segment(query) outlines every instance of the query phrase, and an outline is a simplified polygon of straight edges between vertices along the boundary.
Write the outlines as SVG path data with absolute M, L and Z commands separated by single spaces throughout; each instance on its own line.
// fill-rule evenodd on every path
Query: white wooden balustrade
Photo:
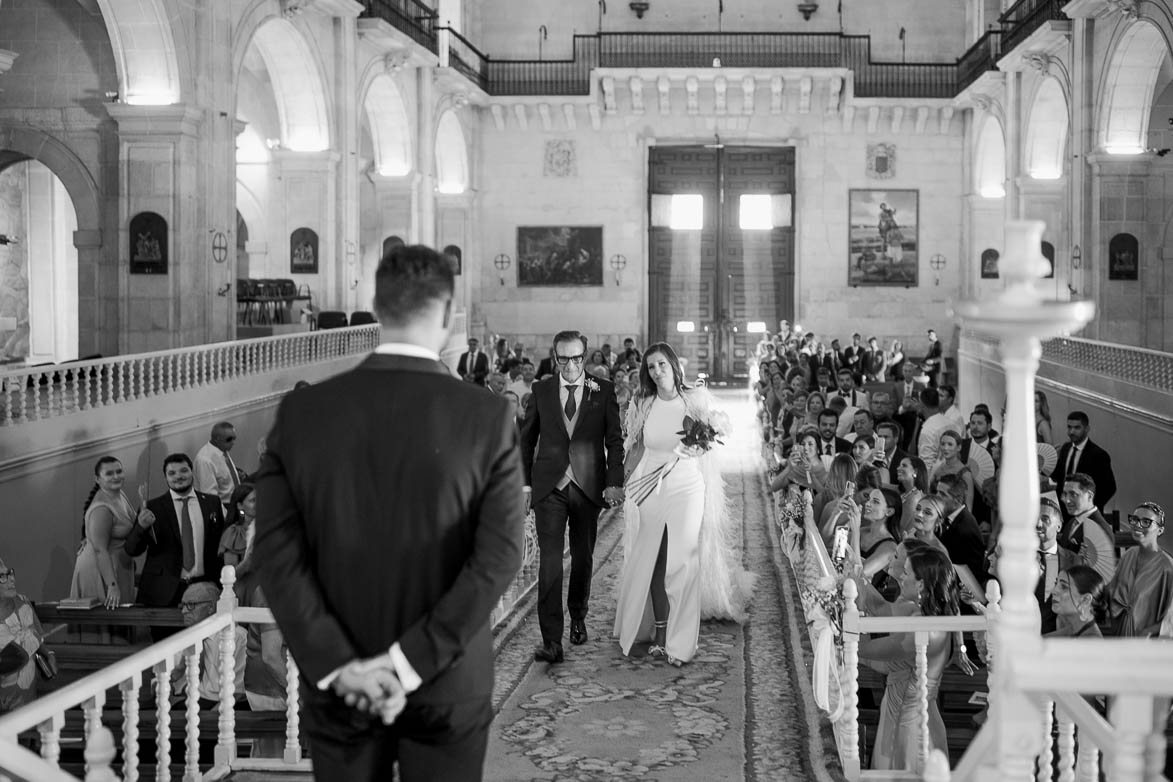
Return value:
M 11 426 L 201 387 L 268 372 L 370 352 L 378 345 L 380 330 L 377 325 L 357 326 L 219 343 L 151 353 L 121 356 L 49 366 L 12 369 L 0 372 L 0 426 Z

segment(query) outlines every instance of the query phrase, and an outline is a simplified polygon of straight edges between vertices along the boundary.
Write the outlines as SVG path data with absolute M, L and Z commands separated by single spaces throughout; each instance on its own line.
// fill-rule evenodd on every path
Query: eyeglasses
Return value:
M 15 580 L 15 571 L 11 569 L 0 573 L 0 581 L 11 581 Z
M 581 364 L 585 359 L 585 353 L 572 356 L 568 356 L 556 355 L 555 358 L 556 362 L 560 365 L 566 365 L 570 363 Z
M 203 600 L 205 601 L 187 602 L 182 602 L 178 605 L 182 611 L 192 610 L 198 606 L 210 604 L 217 602 L 216 600 Z
M 1127 521 L 1130 526 L 1146 530 L 1150 529 L 1153 525 L 1159 523 L 1153 519 L 1139 517 L 1130 513 L 1127 517 Z

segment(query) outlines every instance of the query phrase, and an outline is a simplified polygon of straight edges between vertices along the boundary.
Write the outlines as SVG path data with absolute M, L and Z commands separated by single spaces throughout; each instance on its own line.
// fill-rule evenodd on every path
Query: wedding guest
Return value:
M 918 457 L 905 455 L 897 465 L 896 484 L 899 489 L 902 502 L 902 510 L 900 524 L 901 537 L 905 537 L 912 531 L 919 501 L 928 493 L 928 481 L 927 472 L 924 462 Z
M 232 423 L 222 421 L 212 427 L 209 442 L 200 448 L 195 457 L 193 466 L 196 491 L 218 496 L 225 510 L 233 492 L 244 478 L 232 460 L 230 453 L 237 439 L 236 431 Z
M 885 361 L 888 375 L 891 380 L 899 380 L 904 376 L 903 371 L 905 364 L 905 357 L 902 344 L 900 340 L 893 339 L 885 353 Z
M 931 482 L 930 487 L 945 503 L 945 516 L 938 535 L 954 564 L 968 566 L 974 577 L 983 585 L 987 579 L 985 548 L 979 525 L 965 504 L 966 484 L 957 474 L 944 474 L 937 477 L 935 488 Z
M 861 563 L 863 576 L 883 593 L 886 578 L 884 572 L 896 550 L 898 541 L 900 504 L 899 494 L 891 489 L 871 489 L 864 492 L 862 508 L 849 497 L 842 498 L 843 513 L 849 532 L 849 544 Z
M 638 366 L 642 358 L 642 354 L 637 348 L 633 338 L 628 337 L 623 340 L 623 352 L 620 358 L 621 363 L 626 364 L 632 364 Z
M 1085 412 L 1074 411 L 1067 416 L 1068 441 L 1059 448 L 1057 464 L 1052 477 L 1058 485 L 1063 486 L 1072 474 L 1079 473 L 1089 476 L 1095 488 L 1093 503 L 1096 508 L 1104 510 L 1115 494 L 1117 487 L 1110 456 L 1105 450 L 1090 439 L 1090 420 Z
M 929 476 L 929 483 L 932 487 L 941 476 L 948 475 L 956 476 L 964 485 L 964 503 L 968 509 L 973 506 L 975 489 L 973 475 L 967 464 L 963 463 L 960 458 L 962 447 L 962 438 L 957 430 L 947 430 L 941 434 L 938 443 L 938 460 L 933 466 Z
M 530 363 L 521 363 L 518 368 L 518 376 L 509 383 L 506 388 L 514 393 L 519 400 L 525 395 L 532 391 L 532 385 L 536 377 L 536 368 Z
M 1044 391 L 1036 390 L 1034 395 L 1035 409 L 1035 429 L 1037 442 L 1052 444 L 1053 440 L 1051 416 L 1048 400 Z
M 851 453 L 851 443 L 837 434 L 839 422 L 839 414 L 830 408 L 826 408 L 818 414 L 818 429 L 820 437 L 820 455 L 829 459 L 840 453 Z
M 852 447 L 852 455 L 856 462 L 861 467 L 868 465 L 872 465 L 877 457 L 875 446 L 875 438 L 871 435 L 864 435 L 856 438 Z
M 494 371 L 487 376 L 486 385 L 492 393 L 499 395 L 504 391 L 507 383 L 507 377 L 503 373 Z
M 0 559 L 0 714 L 11 712 L 35 699 L 36 669 L 34 657 L 43 644 L 44 634 L 32 603 L 17 590 L 15 572 Z
M 204 639 L 200 657 L 200 673 L 198 683 L 198 697 L 201 711 L 213 712 L 218 708 L 221 690 L 221 678 L 220 665 L 221 655 L 220 634 L 216 633 Z M 190 627 L 214 615 L 221 590 L 213 583 L 205 581 L 190 584 L 182 593 L 179 606 L 185 627 Z M 234 657 L 234 700 L 245 701 L 245 676 L 247 632 L 243 625 L 237 624 L 234 629 L 235 638 Z M 187 692 L 186 665 L 177 665 L 172 674 L 173 695 L 180 700 Z
M 869 409 L 869 399 L 867 393 L 857 388 L 854 375 L 851 369 L 843 368 L 837 373 L 838 390 L 829 398 L 842 397 L 848 406 L 858 409 Z
M 1056 615 L 1053 610 L 1052 598 L 1059 575 L 1072 566 L 1078 564 L 1075 555 L 1058 545 L 1058 535 L 1062 525 L 1062 514 L 1058 503 L 1046 496 L 1040 499 L 1040 512 L 1036 527 L 1036 531 L 1039 539 L 1038 550 L 1038 564 L 1040 573 L 1035 592 L 1040 607 L 1041 629 L 1044 635 L 1054 632 L 1056 628 Z
M 896 420 L 881 420 L 875 427 L 877 438 L 877 451 L 882 451 L 882 461 L 888 466 L 888 482 L 893 485 L 898 485 L 897 470 L 901 461 L 910 455 L 900 445 L 903 439 L 903 428 Z M 880 438 L 882 438 L 884 448 L 880 449 Z
M 886 683 L 872 756 L 872 769 L 909 769 L 918 774 L 923 770 L 918 760 L 921 738 L 920 697 L 916 663 L 915 633 L 897 633 L 882 638 L 862 640 L 859 645 L 859 661 L 887 675 Z M 950 616 L 959 614 L 959 592 L 957 578 L 948 557 L 933 548 L 909 551 L 900 580 L 900 597 L 915 604 L 912 615 L 929 616 Z M 927 678 L 928 727 L 930 747 L 947 748 L 945 728 L 937 707 L 937 695 L 944 670 L 953 655 L 954 636 L 946 631 L 929 631 Z
M 1069 567 L 1058 576 L 1052 593 L 1051 606 L 1056 619 L 1056 630 L 1048 635 L 1052 637 L 1074 637 L 1101 638 L 1102 634 L 1098 624 L 1098 616 L 1101 612 L 1104 595 L 1104 582 L 1102 577 L 1094 568 L 1077 564 Z
M 1058 539 L 1059 545 L 1077 554 L 1081 563 L 1094 568 L 1107 583 L 1111 581 L 1117 567 L 1114 537 L 1108 524 L 1094 503 L 1097 487 L 1095 481 L 1088 475 L 1079 472 L 1066 476 L 1060 497 L 1068 516 Z
M 939 411 L 940 398 L 936 388 L 925 388 L 920 392 L 918 404 L 924 420 L 920 428 L 916 453 L 928 465 L 933 465 L 937 462 L 940 436 L 951 428 L 947 417 Z
M 947 554 L 947 549 L 938 536 L 939 531 L 946 517 L 945 504 L 941 498 L 935 495 L 925 495 L 918 500 L 910 532 L 910 536 Z
M 952 385 L 943 384 L 938 387 L 939 403 L 939 410 L 949 421 L 951 429 L 957 432 L 963 432 L 966 428 L 966 418 L 957 403 L 956 389 Z
M 234 566 L 236 573 L 236 592 L 242 605 L 251 605 L 247 600 L 255 579 L 250 556 L 255 535 L 256 500 L 254 483 L 244 482 L 236 489 L 230 499 L 225 519 L 225 526 L 219 542 L 218 553 L 222 558 L 224 564 Z
M 943 364 L 943 348 L 934 329 L 928 329 L 927 334 L 930 343 L 928 351 L 922 363 L 922 368 L 929 379 L 929 388 L 937 388 L 939 377 Z
M 858 468 L 853 458 L 847 452 L 833 456 L 827 469 L 827 477 L 823 491 L 814 496 L 813 510 L 825 543 L 830 541 L 835 517 L 838 512 L 838 501 L 849 495 L 847 489 L 851 487 L 853 492 Z
M 501 395 L 510 405 L 515 420 L 519 419 L 520 415 L 520 399 L 516 393 L 510 390 L 506 390 L 501 393 Z
M 467 382 L 483 385 L 490 370 L 489 358 L 479 347 L 479 341 L 476 337 L 468 339 L 467 344 L 468 350 L 459 357 L 457 368 L 457 374 Z
M 1165 514 L 1160 505 L 1152 502 L 1144 502 L 1137 506 L 1127 520 L 1131 534 L 1137 545 L 1124 551 L 1108 589 L 1110 603 L 1109 616 L 1114 635 L 1126 637 L 1150 637 L 1159 634 L 1162 621 L 1173 607 L 1173 558 L 1160 548 L 1159 539 L 1165 529 Z
M 784 490 L 795 483 L 805 488 L 810 488 L 816 496 L 825 491 L 828 473 L 818 454 L 818 438 L 817 431 L 812 429 L 804 429 L 799 434 L 790 452 L 790 456 L 783 471 L 771 481 L 770 491 Z
M 124 491 L 125 477 L 122 463 L 112 455 L 99 458 L 94 468 L 94 484 L 83 508 L 83 540 L 76 558 L 70 590 L 70 598 L 93 598 L 102 602 L 106 608 L 114 608 L 123 602 L 133 602 L 134 596 L 135 562 L 126 549 L 126 541 L 137 515 Z M 101 642 L 110 642 L 110 629 L 96 630 L 102 637 Z

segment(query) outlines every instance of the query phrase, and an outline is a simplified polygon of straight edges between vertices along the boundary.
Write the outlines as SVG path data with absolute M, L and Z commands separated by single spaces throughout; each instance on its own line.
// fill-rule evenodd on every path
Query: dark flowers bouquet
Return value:
M 681 456 L 698 456 L 711 449 L 714 443 L 723 444 L 719 437 L 721 433 L 710 423 L 685 416 L 683 424 L 684 429 L 676 433 L 681 436 L 681 442 L 677 449 L 677 454 Z
M 655 469 L 628 484 L 627 495 L 629 500 L 639 505 L 659 489 L 663 481 L 682 458 L 695 458 L 710 450 L 714 444 L 724 444 L 720 437 L 728 430 L 727 419 L 723 413 L 715 412 L 710 423 L 686 415 L 683 422 L 683 430 L 677 433 L 681 437 L 681 441 L 675 448 L 676 459 Z

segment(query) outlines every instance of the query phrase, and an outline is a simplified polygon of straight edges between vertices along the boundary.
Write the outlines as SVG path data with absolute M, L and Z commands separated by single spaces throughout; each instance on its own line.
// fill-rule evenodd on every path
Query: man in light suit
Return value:
M 389 780 L 396 765 L 402 782 L 481 780 L 492 710 L 493 653 L 489 614 L 521 566 L 523 539 L 522 470 L 510 402 L 452 376 L 438 358 L 448 335 L 454 290 L 452 267 L 432 248 L 396 247 L 382 259 L 376 271 L 374 308 L 382 328 L 380 345 L 359 367 L 283 398 L 257 479 L 256 557 L 264 593 L 302 675 L 302 693 L 315 776 L 323 782 Z
M 185 454 L 179 453 L 166 456 L 162 467 L 169 492 L 149 500 L 126 538 L 125 550 L 131 557 L 146 553 L 135 601 L 149 607 L 176 607 L 189 584 L 205 581 L 218 583 L 223 562 L 218 552 L 224 521 L 220 497 L 194 490 L 194 474 L 191 459 Z M 175 633 L 178 628 L 151 626 L 152 638 L 159 640 Z
M 457 373 L 464 381 L 484 386 L 490 370 L 488 355 L 479 349 L 479 340 L 471 337 L 468 341 L 468 351 L 462 354 L 458 360 Z
M 563 556 L 568 529 L 572 567 L 566 600 L 571 619 L 569 640 L 578 646 L 588 640 L 585 620 L 588 609 L 598 516 L 604 506 L 614 507 L 623 501 L 623 437 L 614 385 L 608 380 L 586 376 L 587 339 L 577 331 L 564 331 L 555 336 L 553 345 L 558 374 L 533 384 L 533 397 L 520 431 L 527 497 L 534 507 L 539 549 L 538 617 L 543 642 L 533 654 L 537 660 L 555 664 L 563 660 Z

